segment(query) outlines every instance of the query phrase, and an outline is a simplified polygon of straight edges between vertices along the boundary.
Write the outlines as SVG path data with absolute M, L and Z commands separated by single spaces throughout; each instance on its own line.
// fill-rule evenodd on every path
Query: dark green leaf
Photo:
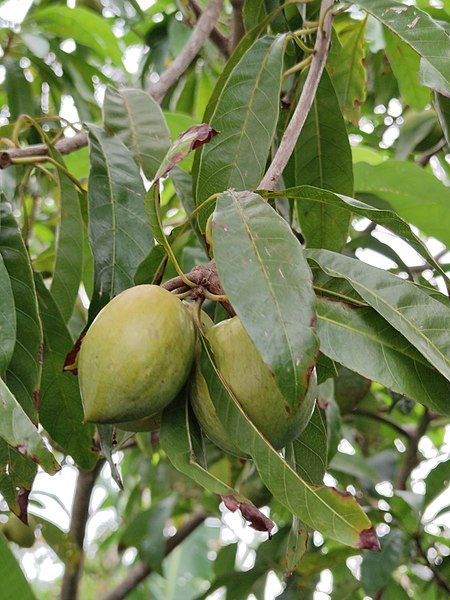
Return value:
M 4 439 L 8 444 L 14 448 L 19 449 L 21 453 L 42 466 L 44 470 L 51 474 L 59 470 L 59 466 L 54 457 L 45 446 L 44 442 L 33 423 L 30 420 L 4 382 L 0 378 L 0 403 L 3 413 L 0 422 L 0 437 Z
M 41 324 L 39 319 L 36 293 L 28 254 L 14 217 L 8 204 L 0 201 L 0 252 L 9 275 L 16 309 L 16 341 L 13 354 L 8 367 L 5 380 L 12 393 L 33 422 L 37 422 L 37 410 L 39 399 L 39 387 L 41 371 L 43 341 Z
M 332 359 L 368 378 L 378 382 L 398 393 L 408 396 L 440 413 L 450 415 L 450 407 L 448 401 L 450 394 L 450 383 L 436 371 L 409 342 L 372 309 L 368 307 L 359 307 L 324 298 L 317 302 L 318 325 L 317 329 L 321 345 L 321 351 Z
M 396 35 L 394 35 L 387 27 L 384 31 L 384 35 L 386 42 L 386 52 L 392 69 L 398 82 L 401 95 L 405 102 L 418 111 L 423 109 L 430 99 L 430 90 L 422 85 L 419 80 L 420 56 L 412 49 Z
M 346 279 L 355 291 L 411 343 L 439 371 L 450 380 L 450 340 L 448 334 L 450 327 L 450 310 L 447 306 L 431 297 L 414 284 L 380 269 L 368 265 L 360 261 L 324 250 L 307 250 L 307 257 L 317 263 L 329 276 Z
M 65 322 L 70 319 L 78 293 L 82 275 L 83 261 L 83 222 L 81 213 L 78 193 L 73 183 L 61 170 L 57 168 L 58 186 L 57 193 L 59 204 L 59 222 L 55 252 L 55 262 L 51 288 L 51 292 Z M 56 150 L 52 149 L 53 158 L 64 166 L 62 159 Z
M 14 299 L 10 279 L 1 254 L 0 255 L 0 288 L 1 292 L 0 299 L 0 377 L 4 377 L 7 368 L 13 354 L 16 338 L 16 317 Z
M 286 187 L 302 185 L 309 185 L 351 196 L 353 195 L 353 176 L 351 151 L 345 124 L 341 115 L 338 101 L 328 73 L 324 71 L 313 103 L 284 174 Z M 300 227 L 308 247 L 319 247 L 334 250 L 340 250 L 347 240 L 350 215 L 336 207 L 304 201 L 297 204 L 297 211 Z
M 11 120 L 16 121 L 21 114 L 34 115 L 34 105 L 31 84 L 26 80 L 24 72 L 18 61 L 14 60 L 7 56 L 4 60 L 4 66 L 6 69 L 4 86 L 7 94 L 8 105 L 11 115 Z
M 164 268 L 167 261 L 167 255 L 163 246 L 159 244 L 154 246 L 138 266 L 134 279 L 134 283 L 137 285 L 145 284 L 158 283 L 162 277 Z
M 378 543 L 375 534 L 367 517 L 352 496 L 340 493 L 336 489 L 309 484 L 302 479 L 298 474 L 259 432 L 244 413 L 239 403 L 218 372 L 213 362 L 213 356 L 206 339 L 202 336 L 202 351 L 200 359 L 200 367 L 218 416 L 226 430 L 241 449 L 252 456 L 262 480 L 277 500 L 285 506 L 308 526 L 346 545 L 375 549 Z
M 327 62 L 327 68 L 332 80 L 343 113 L 350 122 L 357 124 L 360 112 L 360 107 L 364 102 L 366 95 L 365 43 L 364 35 L 366 26 L 366 19 L 360 20 L 348 19 L 339 35 L 340 47 L 338 43 L 333 43 Z
M 364 556 L 361 568 L 361 580 L 365 591 L 372 597 L 387 584 L 391 577 L 393 572 L 397 567 L 400 561 L 403 550 L 403 532 L 399 529 L 392 529 L 385 537 L 381 538 L 381 552 L 377 553 L 368 553 Z
M 0 577 L 2 589 L 2 600 L 35 600 L 37 599 L 33 592 L 14 555 L 10 549 L 4 535 L 0 532 L 0 553 L 1 557 L 0 566 Z
M 89 131 L 91 169 L 89 179 L 89 230 L 95 265 L 95 278 L 96 288 L 102 294 L 111 297 L 132 286 L 137 267 L 147 254 L 153 243 L 144 210 L 144 188 L 138 168 L 131 154 L 118 138 L 110 137 L 100 128 L 90 124 Z
M 358 0 L 357 4 L 372 15 L 390 29 L 419 54 L 422 58 L 427 60 L 442 76 L 447 85 L 450 86 L 450 46 L 447 33 L 443 27 L 435 21 L 425 12 L 414 6 L 409 6 L 394 0 Z
M 160 107 L 147 92 L 137 89 L 122 88 L 117 90 L 109 85 L 106 90 L 103 108 L 105 128 L 112 133 L 117 135 L 127 148 L 131 150 L 136 160 L 140 164 L 147 179 L 152 181 L 170 146 L 169 131 Z
M 440 124 L 446 140 L 447 144 L 450 145 L 450 98 L 436 92 L 435 97 L 435 106 L 437 115 L 439 119 Z
M 413 232 L 408 224 L 401 219 L 395 212 L 385 209 L 379 209 L 344 195 L 338 194 L 308 186 L 301 186 L 277 192 L 269 193 L 263 195 L 270 198 L 280 196 L 295 199 L 299 208 L 303 205 L 323 205 L 326 211 L 327 207 L 331 207 L 335 211 L 345 211 L 368 219 L 389 229 L 407 242 L 435 268 L 442 273 L 442 268 L 434 259 L 425 245 Z M 333 230 L 331 227 L 328 234 L 333 236 Z
M 316 406 L 310 420 L 304 431 L 300 435 L 293 443 L 294 454 L 295 458 L 295 468 L 305 482 L 319 485 L 323 483 L 323 477 L 325 473 L 327 464 L 327 428 L 323 410 Z
M 219 97 L 210 99 L 214 107 L 209 117 L 209 122 L 220 134 L 199 152 L 197 177 L 194 181 L 194 194 L 198 205 L 214 193 L 221 192 L 231 187 L 242 190 L 255 188 L 263 176 L 279 113 L 279 101 L 285 37 L 281 36 L 276 38 L 265 37 L 257 41 L 246 52 L 230 74 L 223 86 Z
M 355 191 L 375 195 L 382 199 L 387 201 L 400 216 L 417 227 L 426 234 L 436 237 L 448 246 L 450 245 L 450 230 L 447 224 L 450 220 L 450 188 L 445 187 L 434 175 L 426 171 L 416 164 L 403 161 L 389 160 L 375 166 L 370 166 L 365 163 L 360 163 L 354 166 L 355 182 Z
M 41 277 L 36 274 L 35 279 L 40 311 L 44 332 L 44 360 L 42 374 L 40 419 L 43 426 L 53 440 L 59 444 L 75 461 L 82 469 L 89 470 L 94 467 L 98 459 L 98 454 L 93 451 L 93 437 L 95 428 L 92 424 L 83 424 L 83 412 L 78 383 L 78 378 L 71 373 L 63 370 L 67 355 L 73 346 L 73 341 L 52 295 L 47 289 Z
M 295 408 L 302 400 L 308 388 L 311 371 L 314 365 L 318 348 L 317 339 L 314 332 L 314 296 L 311 284 L 311 273 L 303 255 L 303 250 L 287 223 L 257 193 L 228 191 L 219 196 L 212 223 L 214 252 L 221 283 L 243 325 L 265 362 L 274 374 L 280 389 L 289 404 Z
M 441 493 L 447 488 L 450 482 L 450 460 L 446 460 L 436 465 L 429 473 L 425 480 L 426 486 L 426 491 L 424 499 L 424 505 L 427 506 L 431 502 Z

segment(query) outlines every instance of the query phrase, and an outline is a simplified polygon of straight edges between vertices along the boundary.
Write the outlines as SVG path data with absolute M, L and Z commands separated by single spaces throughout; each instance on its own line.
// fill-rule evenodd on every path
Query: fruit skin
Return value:
M 189 312 L 179 299 L 163 288 L 153 285 L 140 285 L 124 291 L 106 305 L 93 322 L 82 342 L 78 363 L 79 380 L 86 422 L 107 423 L 117 423 L 137 420 L 158 413 L 176 397 L 188 377 L 194 358 L 196 338 L 192 318 Z
M 209 330 L 207 336 L 211 346 L 217 366 L 239 401 L 243 409 L 258 429 L 277 450 L 284 447 L 299 435 L 308 422 L 314 407 L 315 394 L 307 394 L 300 404 L 295 410 L 288 406 L 277 386 L 274 377 L 264 363 L 237 316 L 216 325 Z M 209 438 L 220 447 L 225 449 L 225 442 L 228 447 L 236 447 L 225 431 L 215 412 L 210 411 L 214 407 L 202 376 L 197 370 L 193 385 L 192 404 L 198 419 Z
M 340 366 L 338 369 L 338 377 L 335 378 L 335 399 L 340 409 L 342 414 L 351 412 L 365 397 L 369 391 L 371 384 L 370 380 L 344 367 Z
M 23 548 L 31 548 L 35 541 L 34 531 L 31 527 L 27 526 L 17 517 L 11 513 L 7 522 L 0 524 L 0 531 L 3 533 L 7 540 L 15 543 Z

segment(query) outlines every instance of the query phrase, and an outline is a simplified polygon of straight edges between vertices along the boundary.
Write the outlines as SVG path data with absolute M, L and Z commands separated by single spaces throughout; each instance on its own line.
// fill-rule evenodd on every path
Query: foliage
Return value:
M 447 598 L 450 590 L 448 507 L 450 390 L 449 229 L 450 3 L 418 0 L 413 4 L 390 0 L 357 0 L 353 3 L 257 1 L 34 0 L 20 25 L 1 1 L 0 40 L 4 84 L 0 90 L 0 498 L 1 520 L 21 518 L 36 538 L 30 555 L 64 564 L 63 581 L 27 581 L 19 565 L 25 553 L 0 527 L 1 598 L 55 598 L 62 583 L 62 598 L 96 598 L 201 599 L 222 588 L 229 599 L 262 598 L 274 572 L 283 586 L 279 599 L 313 598 L 324 572 L 331 571 L 330 598 Z M 215 422 L 232 442 L 232 455 L 211 443 L 190 406 L 190 375 L 178 396 L 164 398 L 150 427 L 84 423 L 76 360 L 84 335 L 102 308 L 120 293 L 141 284 L 161 285 L 188 303 L 188 328 L 197 327 L 195 376 L 201 378 Z M 217 324 L 237 314 L 278 394 L 271 399 L 289 416 L 307 408 L 305 429 L 281 451 L 273 447 L 246 412 L 244 403 L 225 376 L 208 339 L 209 317 Z M 70 528 L 49 517 L 52 505 L 66 511 L 64 502 L 43 483 L 74 471 L 79 474 Z M 98 516 L 115 515 L 84 542 L 90 497 L 95 486 L 102 500 L 93 511 Z M 114 327 L 127 327 L 125 310 L 101 347 L 107 373 L 115 340 L 115 360 L 122 358 Z M 173 363 L 182 355 L 159 338 L 151 352 Z M 282 156 L 283 173 L 273 186 L 261 185 L 265 172 Z M 107 403 L 114 403 L 119 384 L 109 379 Z M 245 523 L 245 544 L 232 527 Z M 262 403 L 268 396 L 261 393 L 261 413 L 276 414 Z M 301 121 L 295 133 L 285 134 L 288 125 Z M 144 325 L 130 337 L 148 335 Z M 299 121 L 298 106 L 308 106 Z M 260 381 L 243 382 L 257 389 Z

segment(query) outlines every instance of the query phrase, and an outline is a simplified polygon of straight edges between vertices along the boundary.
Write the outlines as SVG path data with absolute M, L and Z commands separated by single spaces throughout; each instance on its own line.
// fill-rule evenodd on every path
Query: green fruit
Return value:
M 276 449 L 284 447 L 298 436 L 309 420 L 314 406 L 315 394 L 309 393 L 295 410 L 289 406 L 276 385 L 273 375 L 266 366 L 238 318 L 234 317 L 216 325 L 208 331 L 208 336 L 217 366 L 251 421 Z M 197 369 L 192 387 L 192 404 L 196 415 L 207 436 L 222 449 L 237 448 L 222 426 L 216 414 L 203 378 Z
M 353 410 L 359 402 L 363 400 L 369 391 L 371 384 L 370 380 L 342 366 L 338 370 L 339 376 L 335 378 L 335 399 L 339 406 L 342 414 L 344 414 Z
M 205 235 L 205 239 L 210 256 L 213 256 L 213 251 L 212 230 L 212 226 L 213 214 L 211 214 L 208 219 L 206 223 Z
M 2 531 L 8 541 L 14 542 L 21 547 L 26 548 L 31 548 L 35 541 L 34 531 L 31 527 L 27 526 L 17 517 L 11 513 L 7 522 L 0 524 L 0 531 Z
M 194 326 L 190 313 L 179 299 L 159 286 L 151 285 L 140 285 L 122 292 L 106 305 L 95 319 L 82 342 L 78 363 L 79 380 L 86 422 L 117 423 L 137 420 L 158 413 L 176 397 L 187 379 L 193 362 L 195 349 L 195 335 Z

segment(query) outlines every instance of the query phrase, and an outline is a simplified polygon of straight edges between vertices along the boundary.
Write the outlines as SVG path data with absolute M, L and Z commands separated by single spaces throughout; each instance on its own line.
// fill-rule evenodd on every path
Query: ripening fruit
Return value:
M 340 366 L 338 370 L 339 376 L 335 378 L 335 399 L 340 409 L 342 414 L 351 412 L 365 397 L 369 391 L 371 384 L 370 380 L 344 367 Z
M 188 377 L 194 359 L 195 343 L 194 325 L 190 313 L 179 299 L 159 286 L 151 285 L 141 285 L 124 291 L 108 303 L 95 319 L 82 342 L 78 363 L 79 380 L 86 422 L 118 423 L 138 420 L 158 413 L 176 397 Z
M 34 531 L 31 527 L 24 524 L 18 517 L 11 513 L 7 522 L 0 524 L 0 531 L 3 533 L 7 540 L 15 543 L 21 547 L 26 548 L 32 547 L 35 541 Z
M 295 439 L 307 424 L 313 410 L 315 398 L 314 394 L 308 394 L 294 411 L 289 406 L 276 385 L 273 375 L 266 366 L 238 318 L 234 317 L 212 327 L 207 334 L 217 366 L 246 413 L 258 429 L 276 449 L 280 449 Z M 192 385 L 191 400 L 194 411 L 207 436 L 222 449 L 239 455 L 239 451 L 224 429 L 216 414 L 203 377 L 197 368 Z

